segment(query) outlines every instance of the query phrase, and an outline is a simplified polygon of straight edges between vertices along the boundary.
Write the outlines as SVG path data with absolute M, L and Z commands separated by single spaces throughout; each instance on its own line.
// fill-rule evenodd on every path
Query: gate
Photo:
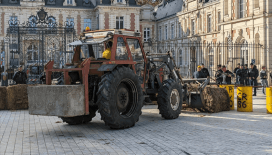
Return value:
M 50 60 L 54 60 L 56 65 L 55 67 L 61 68 L 67 62 L 71 61 L 73 52 L 71 46 L 70 48 L 67 44 L 75 41 L 76 36 L 74 28 L 74 21 L 67 21 L 63 24 L 57 24 L 56 18 L 53 16 L 48 16 L 47 12 L 43 8 L 38 11 L 36 16 L 32 15 L 28 18 L 28 20 L 21 24 L 17 17 L 15 16 L 10 17 L 9 23 L 9 27 L 7 31 L 8 48 L 7 59 L 8 63 L 7 67 L 10 71 L 16 68 L 20 65 L 24 66 L 25 70 L 33 66 L 39 66 L 38 73 L 43 72 L 44 65 Z

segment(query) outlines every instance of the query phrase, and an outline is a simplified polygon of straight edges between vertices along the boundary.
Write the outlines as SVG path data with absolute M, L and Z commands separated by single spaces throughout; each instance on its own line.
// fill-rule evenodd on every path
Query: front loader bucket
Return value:
M 190 96 L 191 100 L 190 107 L 193 108 L 204 108 L 204 106 L 202 102 L 202 100 L 200 94 L 195 92 L 191 92 L 191 98 Z
M 71 117 L 83 115 L 85 114 L 84 93 L 84 85 L 39 85 L 41 86 L 28 87 L 27 92 L 28 90 L 29 109 L 29 113 L 32 115 L 59 116 L 62 117 Z

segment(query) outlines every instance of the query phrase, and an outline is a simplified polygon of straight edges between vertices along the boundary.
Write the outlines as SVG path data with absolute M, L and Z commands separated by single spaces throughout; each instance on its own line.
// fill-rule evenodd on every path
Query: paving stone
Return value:
M 29 115 L 27 110 L 7 111 L 0 111 L 0 155 L 16 154 L 37 154 L 44 155 L 65 154 L 69 155 L 82 154 L 116 154 L 120 155 L 125 154 L 149 154 L 153 155 L 174 154 L 184 155 L 223 154 L 268 154 L 272 153 L 272 122 L 272 116 L 266 113 L 265 96 L 258 94 L 258 96 L 253 98 L 253 112 L 249 113 L 244 112 L 230 111 L 213 114 L 182 111 L 179 118 L 174 120 L 165 120 L 159 114 L 157 107 L 152 105 L 143 107 L 143 113 L 138 123 L 132 128 L 121 130 L 112 130 L 103 123 L 99 114 L 88 124 L 70 126 L 65 123 L 55 123 L 62 120 L 57 117 L 38 116 Z

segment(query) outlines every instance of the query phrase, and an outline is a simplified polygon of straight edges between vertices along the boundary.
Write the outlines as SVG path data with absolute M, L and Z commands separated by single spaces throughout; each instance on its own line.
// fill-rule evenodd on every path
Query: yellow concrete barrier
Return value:
M 272 114 L 272 87 L 267 87 L 266 90 L 266 104 L 267 112 L 268 114 Z
M 238 87 L 237 90 L 237 111 L 244 112 L 253 112 L 252 95 L 252 87 L 250 86 L 241 86 L 243 87 Z
M 234 110 L 234 86 L 232 85 L 220 85 L 221 88 L 226 88 L 227 91 L 229 95 L 230 101 L 230 110 Z

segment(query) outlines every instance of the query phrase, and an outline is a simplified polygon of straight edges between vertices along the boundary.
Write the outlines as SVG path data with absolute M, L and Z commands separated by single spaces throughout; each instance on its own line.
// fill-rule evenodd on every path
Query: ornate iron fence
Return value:
M 43 8 L 38 11 L 36 16 L 32 15 L 27 19 L 29 20 L 22 23 L 15 17 L 10 17 L 9 23 L 9 27 L 7 30 L 7 35 L 4 42 L 4 50 L 6 53 L 6 62 L 7 60 L 6 69 L 12 70 L 16 68 L 21 65 L 24 66 L 25 69 L 31 66 L 40 66 L 41 68 L 50 60 L 54 60 L 57 67 L 62 67 L 67 62 L 71 61 L 73 52 L 71 47 L 68 46 L 68 44 L 76 40 L 76 34 L 74 29 L 74 25 L 73 21 L 67 21 L 62 24 L 58 24 L 54 16 L 48 16 L 47 11 L 46 13 Z
M 190 77 L 194 71 L 196 71 L 197 66 L 203 63 L 209 71 L 211 75 L 214 75 L 217 69 L 217 65 L 221 64 L 226 66 L 228 70 L 233 71 L 238 63 L 243 64 L 249 64 L 253 62 L 257 67 L 260 71 L 262 65 L 269 65 L 267 60 L 269 49 L 262 45 L 261 44 L 251 43 L 245 41 L 242 43 L 216 43 L 212 42 L 200 43 L 155 43 L 148 42 L 144 43 L 144 47 L 146 52 L 157 53 L 163 53 L 168 51 L 172 52 L 175 59 L 176 63 L 181 69 L 181 74 L 184 76 Z

